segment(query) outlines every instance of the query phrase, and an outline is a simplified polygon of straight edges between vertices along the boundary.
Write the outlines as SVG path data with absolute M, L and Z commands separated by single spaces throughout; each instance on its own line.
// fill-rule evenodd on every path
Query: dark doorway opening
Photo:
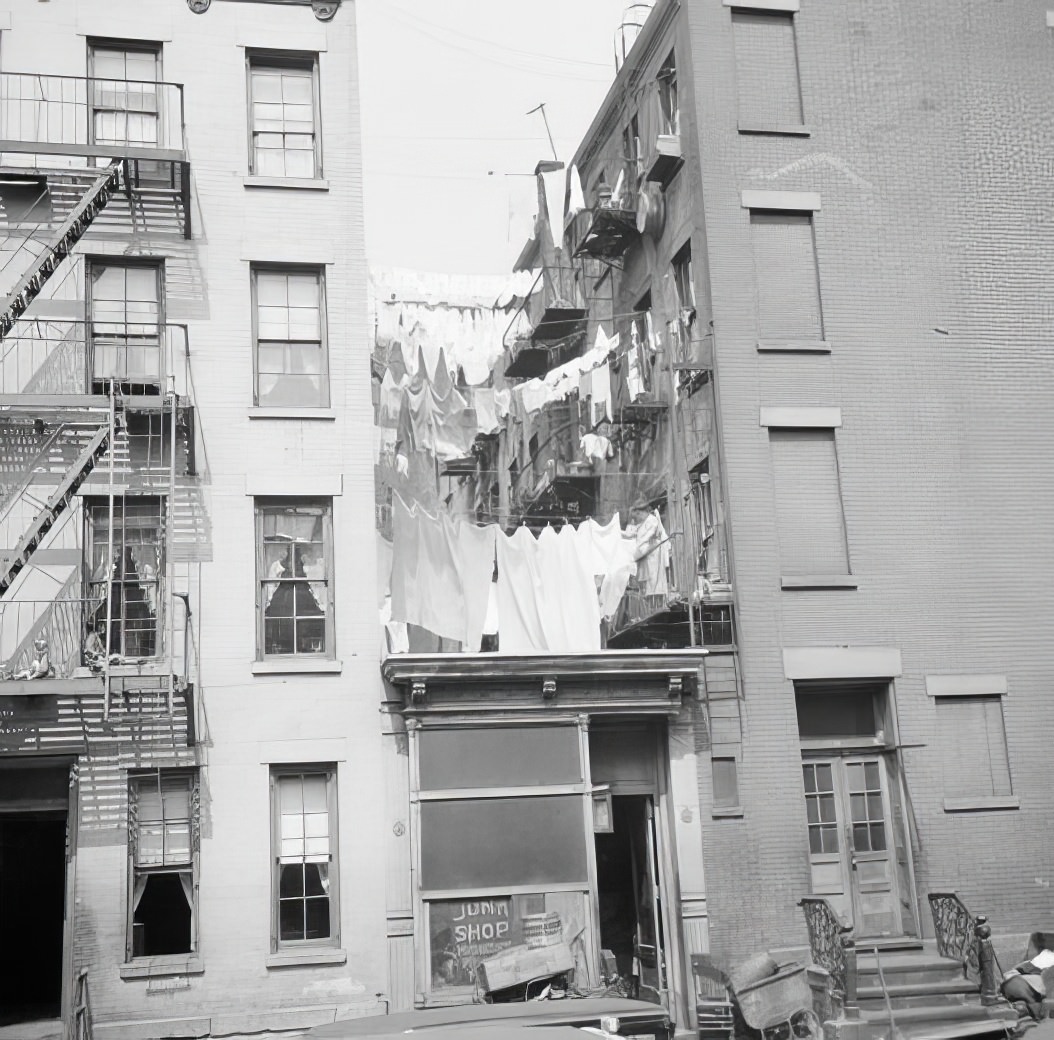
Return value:
M 595 834 L 601 948 L 614 954 L 618 972 L 628 996 L 659 1002 L 664 988 L 661 919 L 656 871 L 656 851 L 654 842 L 652 799 L 644 795 L 616 796 L 612 800 L 612 832 Z
M 66 861 L 66 814 L 0 815 L 0 1024 L 60 1017 Z

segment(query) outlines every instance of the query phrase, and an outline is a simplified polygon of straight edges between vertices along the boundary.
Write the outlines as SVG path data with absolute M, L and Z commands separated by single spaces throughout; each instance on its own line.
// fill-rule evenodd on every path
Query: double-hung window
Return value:
M 325 332 L 324 276 L 321 268 L 281 268 L 260 266 L 252 270 L 255 352 L 255 403 L 262 407 L 325 407 L 329 405 L 328 356 Z
M 250 126 L 250 174 L 266 177 L 314 179 L 322 177 L 317 55 L 268 53 L 248 55 Z
M 693 327 L 696 317 L 696 307 L 691 249 L 690 240 L 677 252 L 672 261 L 672 271 L 678 310 L 676 326 L 678 360 L 683 361 L 693 360 L 691 340 Z
M 675 56 L 672 51 L 658 72 L 658 82 L 660 113 L 660 133 L 667 135 L 680 135 L 680 119 L 677 76 Z
M 258 637 L 259 657 L 305 657 L 328 658 L 333 657 L 332 556 L 332 500 L 282 498 L 256 500 L 256 525 L 258 604 Z
M 165 569 L 165 513 L 163 500 L 158 497 L 125 496 L 114 500 L 112 527 L 109 502 L 102 498 L 88 499 L 86 505 L 88 556 L 88 607 L 86 652 L 99 661 L 107 654 L 136 659 L 156 657 L 162 649 L 163 615 L 163 584 Z
M 271 774 L 272 840 L 272 950 L 307 945 L 339 945 L 336 779 L 336 766 L 273 766 Z
M 160 139 L 159 83 L 161 79 L 161 44 L 121 42 L 89 42 L 89 83 L 91 144 L 117 146 L 157 147 Z
M 91 381 L 96 392 L 105 391 L 112 380 L 130 392 L 157 392 L 162 382 L 162 336 L 164 291 L 163 264 L 159 262 L 115 262 L 92 259 L 88 263 L 88 309 L 91 356 Z
M 129 855 L 131 878 L 130 891 L 128 956 L 134 958 L 192 953 L 196 948 L 196 863 L 199 844 L 197 774 L 190 770 L 162 770 L 129 777 Z

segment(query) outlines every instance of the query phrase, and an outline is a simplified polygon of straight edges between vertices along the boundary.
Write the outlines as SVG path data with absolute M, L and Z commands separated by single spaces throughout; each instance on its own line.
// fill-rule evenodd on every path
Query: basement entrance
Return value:
M 0 969 L 0 1025 L 60 1017 L 66 882 L 66 832 L 69 771 L 66 765 L 56 768 L 0 768 Z

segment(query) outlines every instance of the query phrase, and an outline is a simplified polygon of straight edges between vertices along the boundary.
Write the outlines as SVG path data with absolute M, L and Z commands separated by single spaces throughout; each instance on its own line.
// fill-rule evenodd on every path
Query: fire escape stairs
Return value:
M 121 163 L 114 163 L 104 169 L 94 181 L 61 225 L 35 265 L 25 272 L 13 290 L 5 299 L 0 312 L 0 340 L 8 335 L 16 322 L 26 311 L 51 277 L 119 187 L 121 176 Z
M 71 500 L 109 446 L 111 428 L 108 424 L 100 427 L 90 439 L 41 510 L 34 518 L 9 557 L 0 562 L 0 598 L 6 593 L 19 573 L 27 564 L 44 537 L 68 507 Z

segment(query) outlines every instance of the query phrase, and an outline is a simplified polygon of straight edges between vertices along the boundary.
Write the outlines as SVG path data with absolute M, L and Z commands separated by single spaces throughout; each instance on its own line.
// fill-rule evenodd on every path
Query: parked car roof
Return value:
M 555 1026 L 597 1025 L 602 1017 L 617 1017 L 621 1022 L 669 1024 L 669 1015 L 663 1007 L 643 1001 L 614 997 L 593 997 L 495 1004 L 470 1004 L 358 1017 L 314 1027 L 306 1035 L 317 1040 L 343 1040 L 347 1038 L 374 1037 L 450 1027 L 506 1024 L 517 1027 L 534 1025 Z M 572 1037 L 557 1037 L 548 1031 L 544 1040 L 572 1040 Z M 581 1034 L 574 1034 L 574 1040 L 582 1040 Z

